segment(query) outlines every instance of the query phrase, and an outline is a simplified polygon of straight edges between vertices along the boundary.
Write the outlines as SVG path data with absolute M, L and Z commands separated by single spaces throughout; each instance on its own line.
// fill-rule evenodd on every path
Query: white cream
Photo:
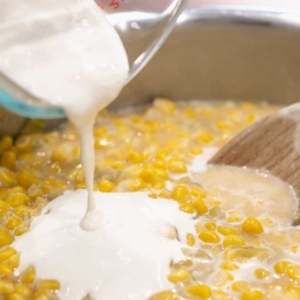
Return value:
M 105 15 L 93 0 L 55 0 L 51 1 L 37 0 L 22 2 L 14 0 L 2 0 L 1 4 L 0 17 L 0 70 L 17 83 L 39 98 L 53 105 L 64 108 L 68 117 L 75 125 L 80 135 L 81 143 L 82 163 L 86 179 L 87 188 L 89 192 L 87 218 L 82 222 L 84 229 L 93 229 L 98 225 L 93 222 L 96 208 L 93 195 L 94 151 L 93 127 L 97 113 L 115 99 L 118 95 L 125 83 L 129 69 L 127 56 L 119 36 L 106 19 Z
M 154 200 L 148 197 L 146 193 L 113 193 L 103 194 L 98 192 L 94 194 L 97 202 L 103 214 L 101 227 L 94 231 L 88 232 L 82 230 L 79 225 L 86 205 L 85 199 L 87 195 L 86 191 L 69 192 L 51 202 L 44 210 L 50 213 L 39 216 L 33 220 L 30 231 L 16 240 L 13 245 L 21 254 L 21 260 L 20 271 L 30 264 L 34 264 L 39 278 L 54 278 L 60 281 L 62 287 L 58 295 L 62 299 L 78 300 L 89 294 L 93 299 L 102 300 L 145 300 L 154 293 L 172 287 L 166 278 L 170 271 L 169 265 L 171 260 L 178 261 L 184 258 L 181 248 L 186 247 L 186 233 L 195 234 L 194 221 L 191 216 L 180 211 L 176 202 L 168 200 Z M 181 242 L 176 239 L 171 239 L 164 236 L 168 232 L 173 232 L 173 226 L 177 229 Z

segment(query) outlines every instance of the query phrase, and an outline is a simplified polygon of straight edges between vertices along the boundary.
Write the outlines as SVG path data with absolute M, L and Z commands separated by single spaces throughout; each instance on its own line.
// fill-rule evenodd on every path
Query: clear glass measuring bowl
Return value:
M 123 41 L 126 49 L 126 43 L 137 42 L 141 45 L 140 53 L 131 53 L 128 58 L 132 62 L 130 72 L 127 79 L 127 83 L 131 81 L 149 61 L 159 49 L 171 32 L 176 23 L 176 20 L 183 10 L 185 5 L 188 0 L 151 0 L 147 1 L 135 0 L 96 0 L 96 2 L 105 12 L 109 21 L 116 29 L 119 33 Z M 8 110 L 25 117 L 44 119 L 64 118 L 66 113 L 61 108 L 48 105 L 35 96 L 18 85 L 0 71 L 0 104 Z

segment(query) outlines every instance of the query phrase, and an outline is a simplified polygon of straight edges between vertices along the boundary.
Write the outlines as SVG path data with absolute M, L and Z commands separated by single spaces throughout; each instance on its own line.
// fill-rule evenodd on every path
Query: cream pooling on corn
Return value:
M 82 163 L 85 173 L 87 188 L 89 192 L 88 201 L 88 212 L 81 225 L 86 229 L 92 229 L 96 226 L 95 205 L 93 194 L 94 150 L 93 127 L 97 113 L 115 99 L 124 85 L 126 80 L 129 68 L 126 52 L 118 35 L 114 29 L 108 22 L 104 14 L 96 4 L 94 0 L 67 0 L 63 1 L 57 0 L 52 1 L 34 0 L 25 3 L 10 0 L 6 0 L 1 3 L 0 19 L 1 19 L 0 31 L 2 38 L 0 42 L 0 70 L 21 86 L 36 96 L 51 104 L 64 108 L 69 119 L 75 124 L 81 139 L 81 147 Z

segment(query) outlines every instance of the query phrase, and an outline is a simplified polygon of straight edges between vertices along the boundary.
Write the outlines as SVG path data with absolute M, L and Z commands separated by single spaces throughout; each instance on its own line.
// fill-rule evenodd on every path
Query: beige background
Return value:
M 213 5 L 231 5 L 262 6 L 270 6 L 278 8 L 295 9 L 299 9 L 300 11 L 300 0 L 248 0 L 190 0 L 189 6 L 195 6 L 202 5 L 206 6 Z

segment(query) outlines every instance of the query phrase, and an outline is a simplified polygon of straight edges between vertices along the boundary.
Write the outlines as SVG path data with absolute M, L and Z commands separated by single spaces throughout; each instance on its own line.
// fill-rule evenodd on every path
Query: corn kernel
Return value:
M 242 225 L 242 229 L 245 233 L 252 234 L 260 234 L 264 232 L 264 230 L 260 222 L 260 221 L 255 218 L 247 218 Z
M 179 300 L 179 298 L 171 291 L 162 291 L 164 292 L 160 292 L 150 297 L 149 300 Z
M 20 259 L 20 255 L 21 254 L 17 253 L 15 254 L 8 259 L 8 262 L 11 267 L 15 268 L 19 267 Z
M 170 159 L 167 164 L 167 169 L 172 172 L 175 173 L 185 173 L 187 172 L 187 168 L 185 163 L 182 161 L 174 159 Z
M 14 240 L 14 238 L 11 234 L 7 228 L 2 225 L 0 225 L 0 248 L 11 244 Z
M 26 298 L 26 299 L 30 297 L 32 294 L 32 293 L 31 289 L 27 286 L 20 284 L 16 284 L 14 287 L 14 292 Z
M 245 245 L 245 243 L 244 239 L 236 235 L 230 235 L 228 236 L 224 239 L 223 244 L 224 247 L 233 246 L 241 246 Z
M 155 184 L 157 182 L 158 178 L 157 174 L 156 173 L 154 168 L 149 166 L 147 167 L 145 167 L 140 174 L 140 178 L 146 183 Z
M 233 235 L 237 235 L 238 231 L 237 229 L 233 227 L 219 226 L 218 225 L 217 231 L 224 236 Z
M 1 166 L 5 167 L 9 169 L 13 169 L 15 167 L 16 155 L 13 151 L 5 151 L 1 156 Z
M 212 135 L 208 133 L 203 132 L 199 134 L 198 137 L 199 140 L 204 143 L 208 143 L 207 144 L 212 142 L 214 139 Z
M 10 207 L 7 203 L 2 200 L 0 200 L 0 218 L 3 218 L 6 214 L 6 213 L 10 211 Z
M 15 193 L 8 196 L 6 200 L 6 203 L 10 205 L 10 206 L 15 208 L 24 205 L 28 200 L 28 198 L 26 194 L 18 192 L 19 193 Z
M 195 285 L 191 285 L 186 288 L 186 291 L 193 296 L 198 297 L 199 297 L 204 300 L 206 300 L 210 298 L 212 294 L 211 291 L 211 289 L 206 285 L 201 284 L 197 284 Z
M 24 136 L 21 136 L 16 140 L 15 145 L 18 151 L 22 153 L 30 152 L 32 149 L 31 145 L 32 141 L 32 140 L 31 136 L 27 135 L 22 135 Z
M 254 273 L 255 277 L 259 279 L 263 279 L 267 278 L 270 274 L 271 273 L 267 270 L 262 268 L 259 268 L 255 270 Z
M 220 267 L 221 268 L 225 270 L 231 271 L 236 270 L 240 269 L 239 268 L 239 266 L 231 262 L 225 262 L 221 264 Z
M 0 279 L 0 295 L 3 296 L 9 295 L 9 294 L 13 292 L 13 288 L 14 288 L 12 283 L 9 282 L 2 279 Z
M 175 103 L 167 99 L 160 98 L 156 98 L 153 103 L 154 107 L 158 109 L 162 112 L 166 114 L 171 114 L 175 111 L 176 107 Z
M 197 198 L 192 204 L 194 207 L 197 213 L 202 215 L 203 214 L 207 213 L 208 211 L 208 209 L 206 205 L 203 201 L 202 198 Z
M 255 300 L 263 298 L 264 294 L 261 291 L 257 290 L 252 290 L 244 292 L 241 296 L 241 300 Z
M 220 241 L 220 237 L 213 231 L 209 230 L 206 230 L 202 231 L 199 235 L 199 240 L 200 238 L 203 242 L 210 243 L 219 243 Z
M 202 148 L 197 147 L 193 147 L 189 149 L 189 153 L 191 153 L 193 155 L 199 155 L 203 153 L 203 152 Z
M 190 193 L 187 187 L 183 185 L 178 185 L 180 186 L 175 187 L 172 193 L 172 199 L 177 200 L 175 201 L 183 202 L 187 200 L 190 195 Z
M 39 280 L 37 283 L 37 289 L 39 289 L 44 290 L 42 289 L 49 290 L 59 290 L 60 288 L 60 283 L 56 280 Z
M 190 234 L 187 234 L 186 238 L 187 242 L 187 245 L 191 247 L 195 245 L 195 238 L 192 234 L 188 233 Z
M 188 203 L 184 203 L 186 204 L 182 204 L 179 206 L 179 210 L 180 210 L 186 213 L 192 214 L 194 212 L 194 208 L 193 205 L 192 205 Z
M 16 180 L 16 176 L 15 173 L 12 172 L 8 169 L 3 167 L 1 168 L 0 169 L 0 179 L 4 184 L 9 185 L 15 184 Z
M 102 179 L 99 183 L 98 187 L 101 192 L 110 192 L 114 190 L 115 186 L 115 184 L 109 180 L 105 179 Z
M 205 224 L 205 228 L 209 230 L 215 230 L 216 228 L 216 223 L 214 222 L 206 222 Z
M 295 285 L 291 284 L 290 285 L 286 285 L 284 289 L 285 291 L 289 293 L 295 294 L 299 297 L 296 299 L 299 299 L 300 295 L 300 287 L 299 285 Z
M 287 261 L 280 261 L 276 263 L 274 267 L 275 272 L 280 275 L 283 275 L 286 271 L 288 267 L 291 263 Z
M 6 299 L 9 300 L 26 300 L 23 296 L 19 294 L 14 292 L 15 293 L 10 294 L 8 298 Z
M 290 264 L 292 265 L 287 266 L 286 273 L 289 278 L 293 280 L 300 280 L 300 266 L 298 265 Z
M 24 188 L 28 188 L 33 184 L 39 185 L 39 181 L 36 177 L 31 170 L 27 169 L 22 169 L 17 175 L 17 183 L 21 186 L 26 187 Z
M 207 197 L 207 193 L 200 189 L 201 188 L 195 187 L 193 189 L 192 187 L 191 194 L 192 196 L 197 198 L 199 197 L 203 199 Z
M 34 282 L 35 278 L 35 270 L 33 266 L 30 266 L 20 274 L 20 279 L 21 283 L 26 284 L 32 284 Z
M 216 126 L 218 129 L 229 129 L 230 127 L 230 125 L 228 123 L 220 121 L 220 122 L 217 123 Z
M 3 262 L 7 260 L 12 256 L 17 253 L 15 249 L 11 248 L 7 248 L 5 249 L 0 251 L 0 262 Z
M 214 207 L 220 206 L 221 202 L 217 200 L 212 201 L 210 202 L 210 206 L 213 208 Z
M 189 272 L 183 269 L 180 269 L 168 275 L 168 280 L 173 283 L 181 282 L 186 281 L 189 277 Z
M 154 162 L 154 167 L 159 169 L 166 170 L 167 165 L 165 160 L 163 159 L 156 158 Z
M 11 136 L 3 136 L 0 140 L 0 154 L 1 154 L 10 148 L 13 144 L 13 140 Z
M 0 276 L 3 275 L 11 275 L 13 274 L 13 270 L 10 265 L 9 265 L 6 263 L 0 263 Z
M 134 164 L 138 164 L 143 162 L 144 160 L 143 154 L 135 150 L 133 150 L 128 154 L 127 159 L 128 161 Z
M 237 281 L 233 283 L 232 283 L 231 287 L 233 291 L 240 293 L 242 293 L 248 291 L 250 288 L 250 284 L 245 281 Z
M 159 194 L 159 198 L 167 199 L 171 199 L 172 195 L 172 193 L 168 191 L 164 190 L 165 191 L 161 191 Z
M 157 199 L 158 197 L 159 196 L 155 193 L 151 193 L 147 195 L 149 196 L 148 197 L 153 199 Z
M 51 298 L 50 292 L 46 290 L 42 290 L 40 291 L 36 291 L 33 295 L 32 300 L 50 300 Z
M 18 226 L 15 230 L 14 233 L 16 236 L 20 236 L 27 232 L 29 229 L 28 227 L 24 226 L 20 225 L 22 226 Z

